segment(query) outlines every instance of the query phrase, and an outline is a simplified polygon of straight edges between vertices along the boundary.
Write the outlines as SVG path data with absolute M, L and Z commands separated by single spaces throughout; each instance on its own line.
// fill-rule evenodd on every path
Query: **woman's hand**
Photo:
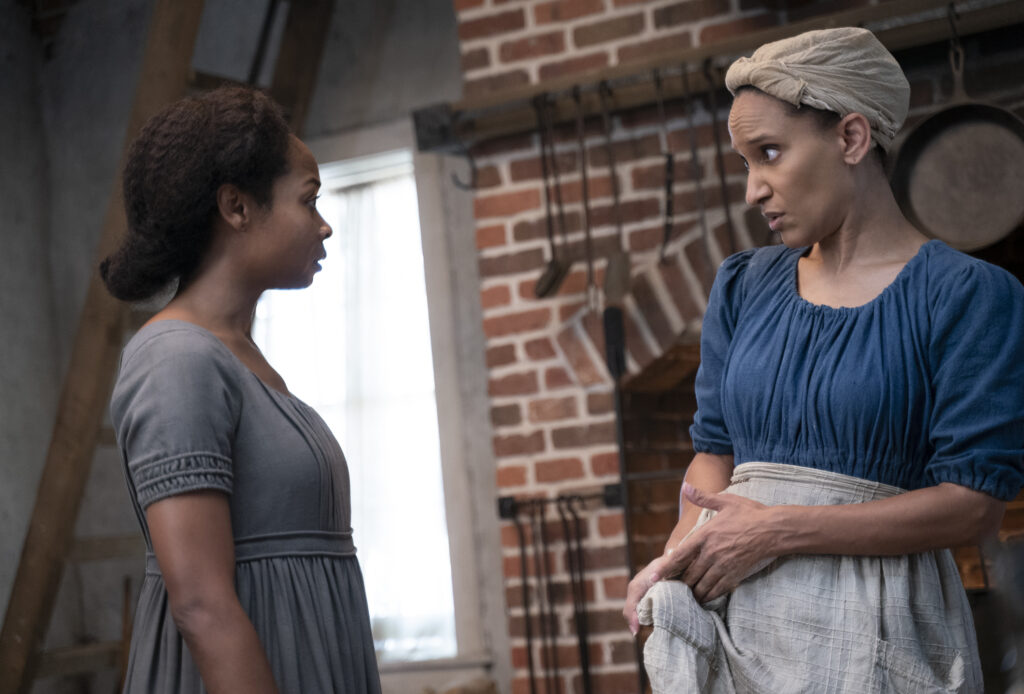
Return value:
M 733 494 L 705 492 L 684 483 L 682 492 L 685 499 L 696 506 L 716 511 L 716 515 L 706 523 L 698 527 L 665 555 L 666 560 L 661 570 L 663 576 L 677 576 L 692 589 L 695 599 L 704 603 L 731 592 L 762 563 L 773 556 L 774 544 L 767 513 L 770 508 L 758 502 Z

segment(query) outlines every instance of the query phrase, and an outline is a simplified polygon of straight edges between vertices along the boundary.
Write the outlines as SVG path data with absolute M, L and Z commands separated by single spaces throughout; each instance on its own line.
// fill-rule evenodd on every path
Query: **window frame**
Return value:
M 305 140 L 321 166 L 348 159 L 372 156 L 403 149 L 412 153 L 418 203 L 435 385 L 444 495 L 454 597 L 457 654 L 454 658 L 380 664 L 384 692 L 421 691 L 425 686 L 443 687 L 454 679 L 483 674 L 495 680 L 503 692 L 509 685 L 511 672 L 498 523 L 495 501 L 497 494 L 484 360 L 485 344 L 482 325 L 471 192 L 460 191 L 449 182 L 456 163 L 441 156 L 417 151 L 411 119 L 403 119 Z

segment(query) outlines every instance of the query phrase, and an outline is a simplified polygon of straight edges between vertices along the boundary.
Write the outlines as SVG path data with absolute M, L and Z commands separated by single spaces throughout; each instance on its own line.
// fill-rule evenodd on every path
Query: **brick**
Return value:
M 536 478 L 538 483 L 551 482 L 558 482 L 568 480 L 579 479 L 583 477 L 583 465 L 581 460 L 577 458 L 568 458 L 539 462 L 535 465 L 535 472 Z
M 493 138 L 476 143 L 470 148 L 474 157 L 478 159 L 488 157 L 501 156 L 535 147 L 535 138 L 529 134 L 517 134 Z
M 636 652 L 633 640 L 625 640 L 623 641 L 616 641 L 609 644 L 610 654 L 610 661 L 614 664 L 631 664 L 636 662 Z M 621 599 L 625 600 L 625 594 L 624 592 Z
M 503 426 L 513 426 L 522 423 L 522 416 L 520 407 L 514 403 L 509 405 L 497 406 L 491 408 L 491 421 L 494 426 L 499 428 Z
M 475 97 L 511 89 L 528 84 L 530 80 L 529 75 L 525 70 L 519 69 L 474 79 L 463 80 L 463 97 Z
M 596 385 L 606 380 L 602 365 L 595 364 L 573 327 L 569 326 L 560 333 L 556 338 L 581 384 L 585 386 Z
M 504 63 L 510 63 L 564 52 L 566 47 L 564 32 L 560 31 L 554 31 L 546 33 L 527 37 L 502 43 L 499 48 L 499 58 Z
M 528 158 L 510 161 L 510 181 L 517 182 L 535 180 L 541 180 L 542 176 L 541 160 L 539 155 Z M 556 151 L 554 160 L 559 175 L 576 172 L 577 167 L 576 152 L 566 150 L 560 152 Z M 553 203 L 555 191 L 553 176 L 554 172 L 549 165 L 549 184 Z
M 729 0 L 685 0 L 659 9 L 654 11 L 654 25 L 658 29 L 692 23 L 715 15 L 728 13 L 730 9 Z
M 662 151 L 658 135 L 654 134 L 612 142 L 613 154 L 617 167 L 629 162 L 659 155 Z M 591 167 L 608 167 L 604 145 L 591 147 L 588 152 L 588 157 Z
M 481 291 L 481 305 L 484 310 L 496 307 L 509 305 L 511 302 L 511 291 L 507 285 L 497 285 Z
M 537 372 L 530 371 L 512 374 L 498 378 L 490 378 L 488 392 L 492 397 L 499 397 L 521 395 L 529 395 L 538 392 Z
M 688 31 L 650 40 L 624 45 L 618 49 L 617 54 L 619 64 L 642 60 L 657 54 L 665 53 L 691 47 L 693 39 Z
M 502 193 L 486 196 L 477 196 L 474 201 L 474 214 L 477 219 L 485 218 L 510 216 L 522 212 L 538 208 L 541 203 L 540 189 L 528 189 L 507 193 Z
M 576 28 L 573 33 L 573 40 L 576 47 L 585 47 L 600 43 L 604 43 L 641 33 L 644 27 L 644 14 L 637 13 L 597 22 Z
M 513 228 L 513 239 L 517 242 L 534 240 L 547 237 L 547 223 L 546 216 L 535 220 L 517 222 Z M 570 234 L 582 230 L 582 213 L 578 211 L 564 212 L 565 233 Z M 552 214 L 552 225 L 553 233 L 556 237 L 556 243 L 560 244 L 564 243 L 561 227 L 561 221 L 556 208 Z
M 663 190 L 665 181 L 665 173 L 666 167 L 663 159 L 656 164 L 645 166 L 638 166 L 633 168 L 630 173 L 633 190 Z M 674 158 L 673 173 L 674 184 L 690 181 L 694 180 L 692 169 L 688 155 L 677 154 Z
M 617 452 L 612 453 L 602 453 L 591 456 L 591 470 L 593 475 L 598 477 L 603 476 L 617 474 L 619 473 L 619 456 Z
M 660 197 L 650 197 L 649 198 L 635 199 L 622 202 L 619 206 L 619 211 L 623 224 L 629 224 L 644 221 L 662 214 Z M 596 205 L 591 208 L 591 224 L 595 227 L 615 224 L 616 214 L 613 204 L 608 205 Z
M 553 344 L 549 338 L 538 338 L 525 342 L 524 349 L 527 357 L 533 360 L 544 360 L 553 358 L 556 354 Z
M 556 421 L 576 417 L 578 413 L 575 397 L 562 397 L 560 398 L 546 398 L 531 401 L 528 406 L 529 422 L 545 422 Z
M 733 37 L 739 35 L 778 25 L 779 21 L 777 14 L 766 13 L 708 25 L 701 30 L 699 37 L 699 44 L 704 45 Z
M 476 244 L 478 249 L 488 248 L 500 246 L 506 244 L 506 233 L 504 225 L 499 224 L 478 228 L 476 232 Z
M 592 415 L 607 414 L 611 412 L 614 407 L 613 398 L 613 394 L 609 392 L 588 393 L 587 398 L 587 412 Z
M 621 576 L 607 577 L 602 580 L 603 591 L 606 598 L 611 599 L 625 599 L 629 580 L 625 575 Z
M 544 451 L 544 441 L 543 432 L 537 431 L 532 434 L 524 435 L 495 436 L 493 440 L 494 453 L 498 457 L 522 456 L 536 454 Z
M 593 424 L 561 428 L 552 430 L 552 441 L 555 449 L 578 448 L 604 444 L 610 444 L 615 442 L 615 429 L 613 421 Z
M 585 302 L 581 301 L 563 305 L 559 310 L 559 320 L 563 323 L 576 319 L 586 306 Z
M 477 176 L 476 187 L 478 190 L 496 187 L 502 184 L 501 174 L 497 167 L 492 165 L 482 167 L 477 170 Z
M 461 57 L 461 66 L 464 73 L 488 67 L 490 64 L 490 58 L 488 48 L 482 47 L 464 52 Z
M 651 352 L 648 346 L 645 338 L 641 332 L 636 315 L 631 311 L 624 311 L 624 322 L 627 350 L 642 369 L 653 360 L 657 355 Z
M 453 0 L 454 8 L 456 13 L 469 9 L 482 6 L 484 4 L 484 0 Z
M 588 171 L 588 207 L 595 199 L 611 198 L 612 194 L 611 181 L 610 177 L 596 177 L 590 176 Z M 562 189 L 562 198 L 564 204 L 573 204 L 582 202 L 583 198 L 582 189 L 582 180 L 580 179 L 563 184 Z
M 605 10 L 605 0 L 551 0 L 534 6 L 534 19 L 537 24 L 543 24 L 555 22 L 564 22 L 584 16 L 600 13 Z
M 498 469 L 496 475 L 496 483 L 499 488 L 514 487 L 522 486 L 526 484 L 526 470 L 524 466 L 518 465 L 516 466 L 503 466 Z
M 825 2 L 817 2 L 807 3 L 801 7 L 795 7 L 789 6 L 787 14 L 787 22 L 797 22 L 818 16 L 832 14 L 837 12 L 849 10 L 865 6 L 872 3 L 868 0 L 832 0 Z
M 658 343 L 662 351 L 666 350 L 677 340 L 677 335 L 670 325 L 668 317 L 646 274 L 640 274 L 633 281 L 631 290 L 637 307 Z
M 545 387 L 550 390 L 566 387 L 572 385 L 573 383 L 569 374 L 565 369 L 558 367 L 553 367 L 545 371 L 544 376 Z
M 542 82 L 551 80 L 568 75 L 573 75 L 597 70 L 607 67 L 609 63 L 609 55 L 603 52 L 574 57 L 570 59 L 541 65 L 539 72 L 539 77 Z
M 591 609 L 588 614 L 588 626 L 591 634 L 628 633 L 628 629 L 620 607 L 619 609 L 597 610 Z M 633 683 L 635 686 L 635 675 Z M 621 690 L 624 691 L 633 691 L 631 690 Z
M 515 346 L 511 344 L 491 346 L 486 351 L 485 359 L 487 368 L 493 368 L 513 363 L 516 359 Z
M 527 251 L 497 256 L 483 258 L 479 259 L 479 271 L 482 278 L 494 277 L 509 274 L 515 274 L 540 269 L 545 262 L 544 253 L 541 249 L 532 249 Z
M 490 318 L 485 318 L 483 322 L 484 333 L 488 338 L 492 338 L 543 329 L 550 324 L 551 316 L 551 310 L 545 307 L 517 313 L 508 314 Z
M 624 530 L 623 514 L 613 514 L 611 515 L 605 515 L 598 517 L 598 532 L 603 537 L 615 537 L 623 534 Z
M 461 42 L 491 37 L 525 28 L 525 12 L 520 8 L 511 10 L 460 22 L 458 26 L 458 35 Z
M 687 321 L 691 321 L 701 317 L 702 313 L 697 299 L 694 295 L 677 262 L 666 262 L 659 265 L 659 271 L 670 296 L 673 301 L 680 316 Z

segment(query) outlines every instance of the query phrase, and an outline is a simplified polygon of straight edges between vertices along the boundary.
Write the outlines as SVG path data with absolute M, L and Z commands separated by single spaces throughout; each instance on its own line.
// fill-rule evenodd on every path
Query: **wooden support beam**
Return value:
M 100 642 L 60 648 L 40 654 L 37 669 L 37 677 L 64 676 L 94 672 L 103 669 L 112 669 L 120 667 L 122 644 L 119 640 L 109 642 Z
M 64 562 L 69 549 L 79 505 L 88 476 L 104 410 L 109 397 L 126 319 L 126 307 L 108 294 L 97 273 L 93 272 L 77 329 L 71 359 L 58 406 L 57 416 L 33 511 L 0 636 L 0 694 L 23 694 L 31 688 L 33 668 L 50 620 Z M 148 118 L 169 102 L 185 93 L 193 49 L 203 7 L 203 0 L 158 0 L 153 10 L 138 84 L 126 134 L 124 150 Z M 120 183 L 118 179 L 108 205 L 98 251 L 99 259 L 109 254 L 125 231 L 125 223 Z
M 284 108 L 293 131 L 301 137 L 321 62 L 335 0 L 293 0 L 290 5 L 271 83 L 269 94 Z
M 709 86 L 700 68 L 706 59 L 725 61 L 750 52 L 760 45 L 809 30 L 877 23 L 906 17 L 907 23 L 877 30 L 878 39 L 890 50 L 895 51 L 948 40 L 950 34 L 949 23 L 945 16 L 934 18 L 935 11 L 946 9 L 950 0 L 891 0 L 880 4 L 857 8 L 745 34 L 725 40 L 690 48 L 660 52 L 645 59 L 599 70 L 571 75 L 548 81 L 418 110 L 415 115 L 421 114 L 429 129 L 416 134 L 421 151 L 461 151 L 463 146 L 533 130 L 538 126 L 531 99 L 543 93 L 552 95 L 556 122 L 566 122 L 575 117 L 575 105 L 569 93 L 574 85 L 583 86 L 582 107 L 587 116 L 601 112 L 595 87 L 604 80 L 613 86 L 615 110 L 620 111 L 655 103 L 651 74 L 656 68 L 667 72 L 663 93 L 666 100 L 682 97 L 681 70 L 684 65 L 689 67 L 689 85 L 694 93 L 706 92 Z M 1024 22 L 1024 2 L 1008 2 L 974 10 L 962 9 L 957 24 L 959 33 L 964 36 Z M 444 106 L 449 115 L 442 117 L 441 131 L 448 129 L 455 141 L 447 141 L 445 134 L 431 131 L 437 119 L 430 114 Z

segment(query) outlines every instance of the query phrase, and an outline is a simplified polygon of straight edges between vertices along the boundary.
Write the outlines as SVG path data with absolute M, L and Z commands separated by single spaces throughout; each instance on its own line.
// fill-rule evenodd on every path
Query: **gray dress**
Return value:
M 351 535 L 348 469 L 340 447 L 320 417 L 303 402 L 268 387 L 210 332 L 191 323 L 167 320 L 144 326 L 124 349 L 111 404 L 112 418 L 123 457 L 129 490 L 148 548 L 146 572 L 137 607 L 125 688 L 127 694 L 189 694 L 206 692 L 196 667 L 170 615 L 166 588 L 150 543 L 145 507 L 169 496 L 199 490 L 217 490 L 229 495 L 236 564 L 236 589 L 242 605 L 256 629 L 281 692 L 372 694 L 381 692 L 364 589 Z

